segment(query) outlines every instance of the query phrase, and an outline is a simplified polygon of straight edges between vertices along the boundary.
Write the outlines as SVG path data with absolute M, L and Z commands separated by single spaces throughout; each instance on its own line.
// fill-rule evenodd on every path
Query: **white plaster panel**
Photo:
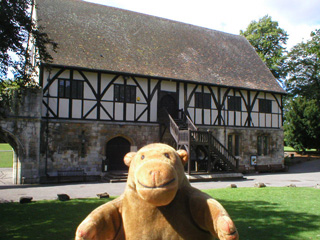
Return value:
M 114 115 L 115 120 L 123 120 L 123 103 L 120 103 L 116 102 L 115 105 L 115 117 Z
M 194 113 L 194 108 L 188 108 L 189 116 L 190 114 L 190 118 L 195 124 Z
M 81 118 L 81 114 L 82 102 L 81 100 L 73 100 L 72 103 L 72 118 Z
M 163 91 L 176 92 L 176 82 L 172 81 L 162 81 L 161 84 L 161 90 Z
M 209 124 L 207 125 L 211 124 L 210 121 L 210 111 L 212 110 L 206 109 L 204 111 L 204 124 Z
M 59 78 L 70 79 L 70 71 L 68 70 L 66 70 L 62 72 L 58 77 Z M 51 76 L 55 76 L 53 75 L 51 74 Z
M 228 116 L 228 125 L 234 125 L 235 124 L 234 121 L 235 120 L 234 117 L 234 112 L 233 111 L 229 111 Z
M 138 104 L 137 106 L 136 104 L 136 117 L 138 117 L 147 107 L 146 105 L 142 105 Z M 147 115 L 148 111 L 145 111 L 143 115 L 142 115 L 138 121 L 147 121 Z
M 260 126 L 258 125 L 259 123 L 258 118 L 259 114 L 257 113 L 252 113 L 254 112 L 251 113 L 252 121 L 254 126 L 256 127 Z
M 266 118 L 265 116 L 266 121 L 265 119 L 266 123 L 265 121 L 265 127 L 271 127 L 272 123 L 272 114 L 265 114 Z
M 212 110 L 212 120 L 211 124 L 213 125 L 214 124 L 216 119 L 218 115 L 218 111 L 214 110 Z M 218 123 L 219 122 L 215 123 L 218 124 Z
M 152 100 L 151 99 L 150 110 L 150 120 L 153 122 L 157 121 L 157 109 L 158 95 L 156 92 L 155 94 Z
M 96 103 L 96 101 L 94 101 L 84 100 L 83 115 L 85 116 L 91 109 Z M 95 107 L 91 113 L 85 118 L 89 119 L 96 119 L 97 115 L 97 108 Z
M 103 91 L 110 82 L 115 76 L 116 75 L 110 74 L 101 74 L 101 91 Z
M 196 117 L 195 123 L 198 124 L 202 124 L 202 110 L 200 109 L 196 109 L 196 115 L 195 119 Z
M 60 99 L 59 102 L 59 117 L 64 118 L 70 117 L 69 116 L 69 99 Z
M 241 126 L 241 119 L 242 121 L 241 116 L 241 112 L 236 112 L 236 117 L 235 122 L 236 120 L 235 125 L 237 126 Z
M 126 106 L 126 120 L 129 121 L 133 121 L 135 117 L 134 114 L 134 104 L 129 104 L 129 102 Z
M 266 124 L 265 119 L 265 115 L 267 114 L 263 113 L 258 114 L 261 116 L 259 116 L 260 118 L 260 127 L 265 127 Z
M 57 97 L 58 95 L 58 80 L 55 80 L 50 86 L 45 94 L 46 94 L 50 93 L 48 94 L 53 97 Z
M 246 112 L 243 112 L 242 115 L 242 126 L 244 126 L 246 122 L 248 115 Z
M 272 127 L 280 127 L 279 124 L 281 120 L 279 115 L 273 114 L 272 117 Z
M 111 102 L 101 102 L 101 104 L 106 110 L 109 114 L 111 117 L 113 114 L 113 103 Z M 106 112 L 101 108 L 100 111 L 100 119 L 105 120 L 110 120 L 110 118 Z
M 114 97 L 114 86 L 112 85 L 105 93 L 102 98 L 102 100 L 104 100 L 113 101 Z

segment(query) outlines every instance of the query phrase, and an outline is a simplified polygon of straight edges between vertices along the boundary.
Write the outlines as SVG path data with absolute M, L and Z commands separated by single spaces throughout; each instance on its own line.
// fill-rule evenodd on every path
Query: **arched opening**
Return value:
M 21 166 L 19 158 L 22 154 L 22 147 L 20 143 L 11 132 L 7 131 L 3 129 L 0 129 L 0 172 L 1 170 L 0 179 L 0 184 L 22 184 L 21 173 Z
M 106 164 L 103 169 L 103 171 L 119 171 L 128 170 L 128 168 L 124 163 L 123 159 L 126 153 L 130 152 L 130 146 L 131 146 L 130 142 L 126 139 L 122 137 L 116 137 L 107 142 L 106 149 Z

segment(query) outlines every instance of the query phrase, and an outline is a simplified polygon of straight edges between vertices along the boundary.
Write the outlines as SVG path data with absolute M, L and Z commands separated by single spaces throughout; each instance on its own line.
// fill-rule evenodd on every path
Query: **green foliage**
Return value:
M 16 78 L 22 79 L 25 85 L 31 81 L 31 77 L 35 70 L 38 64 L 32 64 L 34 60 L 38 59 L 39 60 L 48 61 L 52 60 L 50 54 L 48 54 L 47 47 L 50 46 L 55 50 L 57 45 L 53 40 L 49 38 L 47 34 L 43 32 L 41 27 L 36 27 L 36 23 L 32 17 L 34 0 L 1 0 L 0 17 L 1 17 L 0 32 L 0 79 L 1 81 L 5 80 L 9 68 L 14 72 Z M 34 45 L 40 53 L 40 55 L 30 51 L 30 44 Z M 40 63 L 37 60 L 36 63 Z
M 302 42 L 296 45 L 291 51 L 288 55 L 288 59 L 287 63 L 286 70 L 288 74 L 287 80 L 285 85 L 288 91 L 293 95 L 298 95 L 306 97 L 308 99 L 316 99 L 320 104 L 320 29 L 311 32 L 311 39 L 306 42 Z
M 286 143 L 295 149 L 304 151 L 308 148 L 313 148 L 320 149 L 320 142 L 317 140 L 320 139 L 320 121 L 319 123 L 320 115 L 320 109 L 319 105 L 316 100 L 308 100 L 304 97 L 296 97 L 289 103 L 288 107 L 290 110 L 286 112 L 285 117 L 286 120 L 284 125 L 285 135 L 285 139 Z
M 7 107 L 10 106 L 13 96 L 12 91 L 16 94 L 14 97 L 19 98 L 21 95 L 20 88 L 35 87 L 35 85 L 33 78 L 41 61 L 50 62 L 52 58 L 48 51 L 48 47 L 51 47 L 54 52 L 57 48 L 57 44 L 53 40 L 49 38 L 47 34 L 43 32 L 41 26 L 37 27 L 37 22 L 32 19 L 33 7 L 34 0 L 2 0 L 0 3 L 0 16 L 1 20 L 0 25 L 0 105 L 0 118 L 5 116 L 4 112 L 8 111 Z M 10 70 L 14 75 L 14 81 L 9 80 L 7 76 Z M 31 46 L 34 46 L 37 52 L 31 51 Z
M 272 20 L 270 16 L 267 15 L 257 21 L 252 21 L 249 25 L 245 31 L 240 30 L 240 35 L 245 36 L 252 46 L 253 46 L 260 57 L 266 64 L 274 76 L 274 77 L 278 79 L 284 76 L 284 73 L 282 68 L 285 58 L 285 47 L 288 37 L 286 31 L 278 26 L 278 22 Z
M 320 214 L 318 210 L 320 207 L 320 192 L 318 189 L 306 188 L 268 188 L 256 188 L 220 189 L 206 190 L 206 192 L 223 204 L 233 219 L 240 233 L 240 239 L 253 240 L 279 240 L 277 239 L 288 240 L 317 239 L 313 237 L 320 236 Z M 108 200 L 92 199 L 83 199 L 64 202 L 54 201 L 41 201 L 29 204 L 22 205 L 18 203 L 8 203 L 0 204 L 1 223 L 0 228 L 1 234 L 0 239 L 28 239 L 32 240 L 43 239 L 60 239 L 69 240 L 74 239 L 75 230 L 79 224 L 92 210 L 106 202 Z

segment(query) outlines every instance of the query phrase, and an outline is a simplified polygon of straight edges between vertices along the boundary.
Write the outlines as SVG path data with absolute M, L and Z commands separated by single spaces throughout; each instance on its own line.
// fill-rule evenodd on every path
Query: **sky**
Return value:
M 289 35 L 287 46 L 288 50 L 295 45 L 310 38 L 310 33 L 316 29 L 320 29 L 320 0 L 160 0 L 85 0 L 88 1 L 129 10 L 156 16 L 203 27 L 216 30 L 239 35 L 240 30 L 245 30 L 252 20 L 257 21 L 265 15 L 271 16 L 273 21 L 277 21 L 280 27 L 284 29 Z

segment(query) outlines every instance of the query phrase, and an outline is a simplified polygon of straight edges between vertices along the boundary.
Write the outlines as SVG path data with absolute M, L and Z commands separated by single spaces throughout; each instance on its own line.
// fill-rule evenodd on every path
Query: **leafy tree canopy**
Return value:
M 320 120 L 320 109 L 319 105 L 316 100 L 308 100 L 304 97 L 297 97 L 288 103 L 288 110 L 285 115 L 286 120 L 284 125 L 285 135 L 285 139 L 286 143 L 295 149 L 304 151 L 308 148 L 314 148 L 320 151 Z
M 30 82 L 32 73 L 34 72 L 37 66 L 33 63 L 34 57 L 38 60 L 49 61 L 52 59 L 46 48 L 50 45 L 55 50 L 57 46 L 40 27 L 36 27 L 36 23 L 32 18 L 33 4 L 33 0 L 1 0 L 0 5 L 0 16 L 1 20 L 0 27 L 0 81 L 6 80 L 6 78 L 8 71 L 12 71 L 15 75 L 15 79 L 21 79 L 24 85 Z M 35 46 L 39 54 L 31 56 L 29 49 L 31 45 Z
M 36 86 L 33 82 L 32 77 L 41 61 L 50 62 L 52 59 L 46 48 L 51 47 L 55 51 L 58 45 L 39 27 L 32 17 L 34 3 L 33 0 L 1 0 L 0 3 L 0 84 L 0 118 L 4 117 L 7 111 L 10 107 L 14 91 L 16 98 L 20 96 L 23 89 L 27 87 L 32 87 Z M 7 76 L 10 71 L 14 74 L 14 79 L 9 80 Z M 31 47 L 32 47 L 38 51 L 30 51 Z
M 279 79 L 284 76 L 284 72 L 282 70 L 282 66 L 284 62 L 285 58 L 285 46 L 287 42 L 288 36 L 287 32 L 283 29 L 278 26 L 278 22 L 272 20 L 270 16 L 267 15 L 257 21 L 253 21 L 250 23 L 245 31 L 240 30 L 240 35 L 245 36 L 252 46 L 253 46 L 260 57 L 266 64 L 274 76 L 275 78 Z
M 288 74 L 286 83 L 285 83 L 287 90 L 295 96 L 296 95 L 304 96 L 308 99 L 316 99 L 319 105 L 320 103 L 320 29 L 311 32 L 311 39 L 306 42 L 300 43 L 293 47 L 291 51 L 288 55 L 288 59 L 286 69 Z

